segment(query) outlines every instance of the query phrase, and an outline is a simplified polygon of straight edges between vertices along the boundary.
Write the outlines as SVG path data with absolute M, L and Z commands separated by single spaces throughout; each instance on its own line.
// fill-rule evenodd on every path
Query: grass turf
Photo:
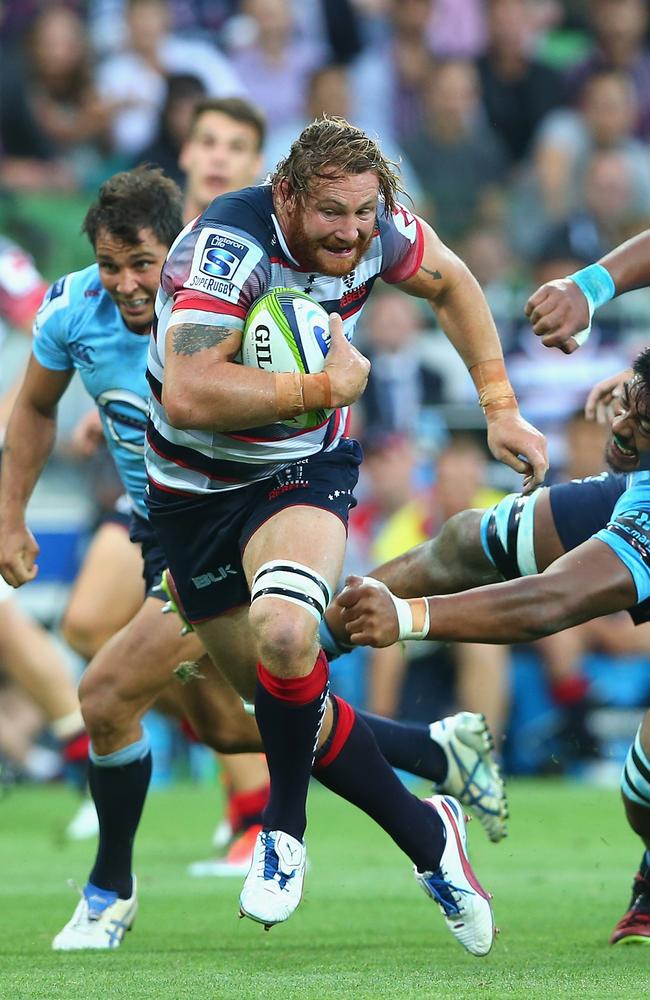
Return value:
M 617 792 L 553 782 L 512 782 L 510 789 L 512 819 L 509 840 L 492 846 L 475 820 L 470 826 L 470 849 L 478 876 L 494 895 L 495 916 L 502 931 L 490 956 L 480 960 L 469 955 L 451 938 L 439 913 L 412 881 L 408 862 L 369 820 L 319 787 L 311 789 L 309 840 L 311 864 L 302 905 L 290 921 L 266 934 L 258 924 L 236 919 L 240 879 L 189 879 L 184 872 L 189 862 L 206 855 L 217 808 L 216 793 L 204 787 L 182 785 L 152 794 L 146 806 L 136 853 L 141 909 L 133 931 L 115 953 L 52 953 L 51 938 L 69 917 L 77 900 L 65 883 L 71 875 L 83 884 L 93 852 L 90 844 L 64 844 L 61 833 L 76 803 L 64 788 L 18 788 L 0 803 L 0 927 L 0 997 L 7 1000 L 263 1000 L 411 1000 L 418 997 L 485 1000 L 580 997 L 586 1000 L 620 1000 L 648 995 L 650 984 L 650 946 L 609 947 L 606 938 L 627 905 L 631 882 L 642 849 L 626 825 Z

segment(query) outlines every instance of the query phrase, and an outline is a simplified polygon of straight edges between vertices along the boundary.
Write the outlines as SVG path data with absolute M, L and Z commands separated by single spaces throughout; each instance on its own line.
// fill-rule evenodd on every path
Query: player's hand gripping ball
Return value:
M 303 374 L 319 373 L 323 370 L 330 343 L 329 316 L 318 302 L 303 292 L 286 288 L 275 288 L 264 294 L 253 303 L 247 315 L 242 337 L 241 354 L 243 364 L 272 372 L 299 372 Z M 318 409 L 282 422 L 310 429 L 322 425 L 334 410 Z

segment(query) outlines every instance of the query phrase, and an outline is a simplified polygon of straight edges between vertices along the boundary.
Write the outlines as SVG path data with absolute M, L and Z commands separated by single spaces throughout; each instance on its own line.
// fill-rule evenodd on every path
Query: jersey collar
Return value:
M 283 233 L 276 215 L 272 211 L 271 215 L 271 219 L 281 248 L 286 258 L 298 268 L 300 268 L 300 264 L 290 252 Z

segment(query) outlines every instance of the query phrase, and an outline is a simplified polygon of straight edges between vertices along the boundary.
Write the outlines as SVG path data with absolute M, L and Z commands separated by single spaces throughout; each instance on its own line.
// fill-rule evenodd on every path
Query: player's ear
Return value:
M 276 189 L 276 195 L 280 204 L 284 207 L 288 207 L 291 208 L 295 199 L 291 196 L 289 184 L 285 177 L 278 182 Z

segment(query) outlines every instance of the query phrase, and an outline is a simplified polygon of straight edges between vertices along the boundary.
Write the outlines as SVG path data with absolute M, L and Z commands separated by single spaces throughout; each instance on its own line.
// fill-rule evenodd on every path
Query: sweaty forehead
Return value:
M 310 199 L 316 202 L 333 201 L 351 207 L 366 203 L 375 203 L 378 197 L 379 183 L 377 175 L 371 172 L 366 172 L 359 174 L 342 174 L 329 177 L 315 177 L 311 182 L 309 192 Z

